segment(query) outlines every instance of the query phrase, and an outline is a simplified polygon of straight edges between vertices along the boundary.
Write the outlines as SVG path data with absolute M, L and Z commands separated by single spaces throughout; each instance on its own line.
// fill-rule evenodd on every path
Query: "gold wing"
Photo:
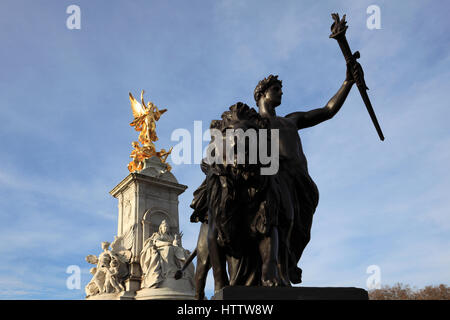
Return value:
M 129 95 L 133 115 L 135 119 L 140 117 L 146 113 L 146 110 L 145 105 L 143 105 L 136 100 L 130 92 Z M 143 102 L 143 95 L 144 91 L 142 91 L 141 95 L 141 99 Z

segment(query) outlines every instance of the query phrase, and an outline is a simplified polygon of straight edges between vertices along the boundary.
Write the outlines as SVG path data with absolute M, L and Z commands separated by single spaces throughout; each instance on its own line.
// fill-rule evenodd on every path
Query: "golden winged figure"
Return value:
M 140 131 L 139 140 L 143 146 L 149 145 L 153 142 L 158 140 L 156 133 L 156 122 L 160 119 L 161 115 L 167 111 L 167 109 L 159 110 L 152 102 L 148 102 L 147 107 L 144 100 L 143 95 L 145 91 L 142 89 L 141 96 L 141 103 L 136 100 L 130 92 L 129 94 L 134 120 L 129 125 L 134 126 L 136 131 Z
M 159 110 L 152 102 L 145 103 L 143 95 L 145 91 L 142 89 L 141 96 L 141 102 L 138 102 L 130 92 L 129 96 L 134 119 L 130 124 L 130 125 L 135 127 L 135 130 L 140 132 L 137 143 L 137 141 L 132 142 L 133 149 L 130 155 L 133 160 L 128 165 L 129 172 L 139 171 L 143 169 L 144 160 L 156 155 L 166 166 L 166 171 L 171 171 L 171 166 L 165 161 L 172 150 L 172 148 L 167 152 L 163 149 L 157 153 L 153 142 L 158 140 L 156 133 L 156 122 L 160 119 L 161 115 L 167 111 L 167 109 L 163 109 Z M 139 145 L 139 141 L 142 144 L 142 147 Z

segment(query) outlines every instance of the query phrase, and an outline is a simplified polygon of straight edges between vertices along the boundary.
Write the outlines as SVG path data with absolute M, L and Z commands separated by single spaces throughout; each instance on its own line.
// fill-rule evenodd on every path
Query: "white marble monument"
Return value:
M 109 194 L 118 199 L 118 228 L 117 235 L 111 245 L 107 242 L 102 243 L 103 252 L 97 257 L 91 254 L 85 258 L 88 262 L 97 266 L 90 271 L 93 277 L 86 287 L 86 299 L 92 300 L 127 299 L 137 300 L 152 299 L 194 299 L 195 290 L 194 283 L 194 269 L 193 265 L 186 269 L 181 279 L 175 280 L 174 276 L 176 271 L 182 268 L 184 262 L 189 256 L 190 252 L 182 248 L 179 226 L 178 196 L 186 190 L 187 186 L 178 183 L 175 177 L 156 156 L 145 160 L 144 168 L 138 172 L 131 173 L 116 186 Z

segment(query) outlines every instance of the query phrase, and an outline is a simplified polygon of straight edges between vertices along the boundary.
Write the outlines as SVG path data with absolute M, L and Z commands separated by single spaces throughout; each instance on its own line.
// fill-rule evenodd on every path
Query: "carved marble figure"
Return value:
M 181 234 L 173 236 L 168 231 L 169 227 L 167 222 L 164 219 L 159 226 L 159 230 L 146 240 L 140 255 L 140 264 L 142 272 L 142 277 L 141 288 L 158 288 L 165 279 L 173 278 L 175 274 L 181 267 L 189 256 L 189 252 L 181 247 Z M 193 274 L 192 270 L 189 271 Z
M 91 268 L 90 272 L 93 276 L 90 282 L 86 285 L 85 290 L 87 297 L 100 294 L 121 292 L 125 290 L 124 281 L 129 274 L 129 264 L 131 257 L 131 249 L 134 238 L 134 225 L 127 233 L 119 237 L 116 236 L 114 241 L 112 243 L 106 242 L 102 242 L 101 246 L 103 250 L 98 257 L 94 255 L 89 255 L 85 258 L 88 263 L 96 265 L 96 267 Z M 109 249 L 111 245 L 111 250 Z

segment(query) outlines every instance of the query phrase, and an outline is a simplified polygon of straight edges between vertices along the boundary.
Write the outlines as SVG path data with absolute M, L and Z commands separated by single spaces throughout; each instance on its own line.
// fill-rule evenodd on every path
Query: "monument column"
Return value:
M 130 277 L 126 284 L 126 292 L 134 292 L 140 289 L 141 273 L 139 261 L 141 251 L 144 243 L 153 233 L 158 231 L 159 226 L 164 219 L 171 225 L 169 232 L 174 234 L 179 232 L 178 196 L 186 190 L 187 186 L 178 183 L 174 175 L 169 171 L 165 170 L 165 166 L 156 156 L 145 160 L 144 167 L 139 173 L 135 172 L 131 173 L 120 182 L 110 193 L 114 197 L 118 199 L 118 229 L 117 233 L 118 237 L 122 237 L 129 238 L 132 255 L 130 263 Z

